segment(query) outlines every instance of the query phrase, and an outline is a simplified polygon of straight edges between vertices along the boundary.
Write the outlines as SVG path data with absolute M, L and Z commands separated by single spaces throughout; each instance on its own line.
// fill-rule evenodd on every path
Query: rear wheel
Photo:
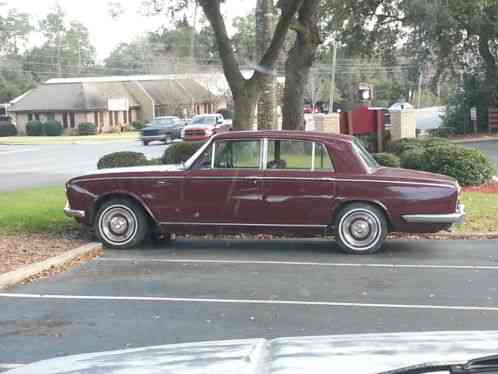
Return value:
M 388 230 L 388 224 L 384 213 L 378 208 L 372 205 L 361 203 L 355 203 L 349 205 L 342 209 L 336 219 L 335 225 L 336 229 L 335 234 L 336 240 L 341 250 L 346 253 L 359 255 L 372 254 L 378 252 L 383 246 Z
M 142 243 L 149 230 L 149 225 L 147 217 L 142 208 L 135 203 L 128 200 L 117 199 L 106 202 L 102 205 L 97 214 L 95 222 L 95 232 L 105 247 L 112 248 L 127 249 L 137 246 Z

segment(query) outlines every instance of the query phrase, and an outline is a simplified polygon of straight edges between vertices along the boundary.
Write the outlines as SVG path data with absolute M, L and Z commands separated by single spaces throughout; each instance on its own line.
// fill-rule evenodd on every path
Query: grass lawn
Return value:
M 125 132 L 123 133 L 104 134 L 85 136 L 58 136 L 54 137 L 42 136 L 39 137 L 35 136 L 23 136 L 1 137 L 0 140 L 0 145 L 20 145 L 43 144 L 67 144 L 82 143 L 105 142 L 109 142 L 125 140 L 131 140 L 138 139 L 140 133 L 136 132 Z
M 456 227 L 456 232 L 475 233 L 498 232 L 498 194 L 474 192 L 463 192 L 461 201 L 465 205 L 466 215 L 464 224 Z
M 32 234 L 36 233 L 59 234 L 66 232 L 79 226 L 74 220 L 65 216 L 63 210 L 66 199 L 63 187 L 50 187 L 48 188 L 39 188 L 28 190 L 23 190 L 12 192 L 2 192 L 0 195 L 0 234 Z
M 79 227 L 74 220 L 65 216 L 63 210 L 66 200 L 63 188 L 59 187 L 50 187 L 12 192 L 5 192 L 0 194 L 0 234 L 33 234 L 37 233 L 58 234 L 74 230 Z M 463 192 L 462 201 L 466 208 L 466 219 L 464 224 L 455 227 L 457 232 L 475 233 L 498 232 L 498 195 L 475 192 Z

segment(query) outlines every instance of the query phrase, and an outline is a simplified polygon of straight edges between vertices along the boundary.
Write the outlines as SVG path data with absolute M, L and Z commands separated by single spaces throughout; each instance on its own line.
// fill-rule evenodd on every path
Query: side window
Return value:
M 216 142 L 215 147 L 215 154 L 214 167 L 218 169 L 259 169 L 260 161 L 261 140 L 242 140 L 240 141 L 224 141 Z
M 315 148 L 314 169 L 316 171 L 334 171 L 334 168 L 327 149 L 323 144 L 315 143 L 316 144 Z
M 313 142 L 288 140 L 268 140 L 268 151 L 266 168 L 269 169 L 304 170 L 309 171 L 312 169 L 313 149 Z
M 212 155 L 213 145 L 211 145 L 198 157 L 193 166 L 193 169 L 210 169 L 211 167 L 212 159 Z

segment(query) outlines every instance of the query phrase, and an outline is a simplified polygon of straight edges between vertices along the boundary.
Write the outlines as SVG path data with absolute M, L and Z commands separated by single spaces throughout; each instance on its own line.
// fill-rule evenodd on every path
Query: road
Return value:
M 490 140 L 492 141 L 470 142 L 463 143 L 460 145 L 470 148 L 478 149 L 485 153 L 495 164 L 498 171 L 498 141 L 496 140 Z
M 0 365 L 23 364 L 50 357 L 87 352 L 183 342 L 227 339 L 409 331 L 498 329 L 498 241 L 390 241 L 381 254 L 363 257 L 346 256 L 338 252 L 335 243 L 323 240 L 225 241 L 212 240 L 198 241 L 182 239 L 169 246 L 150 247 L 141 250 L 119 251 L 107 250 L 103 257 L 52 278 L 18 286 L 0 295 Z
M 58 185 L 62 185 L 70 177 L 95 171 L 98 160 L 105 154 L 121 151 L 143 152 L 149 158 L 161 156 L 166 146 L 160 143 L 154 143 L 146 147 L 137 141 L 83 144 L 49 145 L 0 145 L 0 178 L 2 182 L 0 186 L 0 191 L 8 191 L 26 188 Z

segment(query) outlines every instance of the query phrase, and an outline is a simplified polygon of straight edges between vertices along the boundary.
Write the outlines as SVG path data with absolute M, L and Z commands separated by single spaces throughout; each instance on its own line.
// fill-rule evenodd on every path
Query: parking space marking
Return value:
M 448 265 L 402 264 L 379 264 L 357 263 L 342 263 L 320 262 L 304 262 L 286 261 L 230 260 L 217 259 L 213 260 L 203 259 L 175 259 L 145 258 L 141 259 L 133 258 L 107 258 L 103 257 L 96 260 L 102 262 L 128 262 L 143 263 L 147 262 L 170 263 L 226 264 L 255 265 L 279 265 L 302 266 L 331 267 L 349 268 L 347 267 L 364 268 L 399 269 L 429 269 L 452 270 L 487 270 L 498 271 L 498 266 L 472 265 Z
M 498 307 L 478 306 L 459 306 L 437 305 L 395 304 L 365 303 L 343 302 L 317 301 L 283 300 L 241 299 L 222 299 L 200 298 L 162 297 L 120 296 L 107 296 L 73 295 L 41 294 L 6 293 L 0 293 L 0 298 L 21 299 L 30 299 L 90 301 L 123 301 L 127 302 L 131 301 L 150 302 L 174 302 L 197 303 L 236 304 L 282 305 L 314 306 L 343 307 L 372 308 L 377 309 L 414 309 L 435 310 L 458 311 L 498 312 Z

